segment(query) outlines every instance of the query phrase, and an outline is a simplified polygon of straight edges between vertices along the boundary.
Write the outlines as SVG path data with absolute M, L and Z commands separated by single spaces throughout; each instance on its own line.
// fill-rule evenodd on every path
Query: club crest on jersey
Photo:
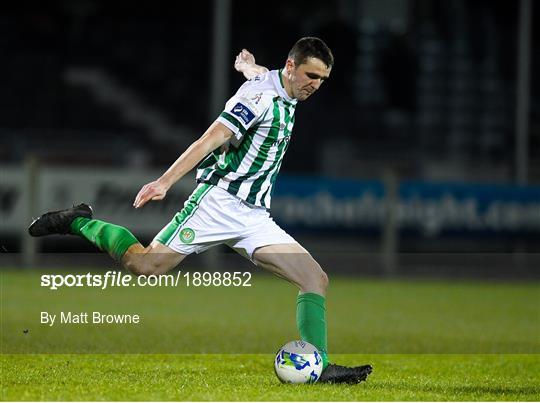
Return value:
M 243 124 L 247 124 L 250 122 L 255 118 L 255 114 L 247 107 L 241 103 L 239 102 L 234 106 L 232 110 L 232 114 L 239 117 L 245 123 Z
M 180 238 L 183 243 L 187 244 L 192 243 L 195 237 L 195 233 L 193 229 L 189 228 L 184 228 L 184 229 L 180 231 Z

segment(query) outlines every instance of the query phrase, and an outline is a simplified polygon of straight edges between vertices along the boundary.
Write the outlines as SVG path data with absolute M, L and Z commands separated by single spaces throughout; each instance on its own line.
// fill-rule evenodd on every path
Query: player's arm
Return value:
M 244 77 L 248 80 L 250 80 L 256 76 L 265 73 L 269 71 L 266 67 L 262 66 L 256 64 L 254 55 L 244 48 L 236 57 L 234 67 L 237 71 L 243 73 Z
M 232 137 L 233 133 L 231 130 L 221 123 L 216 121 L 208 128 L 206 132 L 183 153 L 160 178 L 143 186 L 135 198 L 133 206 L 138 209 L 151 200 L 162 200 L 170 187 L 187 173 L 193 169 L 205 156 L 228 141 Z

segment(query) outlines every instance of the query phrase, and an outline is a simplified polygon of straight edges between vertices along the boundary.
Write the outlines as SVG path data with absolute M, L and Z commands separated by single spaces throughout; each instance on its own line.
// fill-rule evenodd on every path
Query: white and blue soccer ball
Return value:
M 292 383 L 296 384 L 303 383 L 315 383 L 319 378 L 323 369 L 322 357 L 316 347 L 309 343 L 301 340 L 289 342 L 279 349 L 274 361 L 274 365 L 275 373 L 282 383 Z

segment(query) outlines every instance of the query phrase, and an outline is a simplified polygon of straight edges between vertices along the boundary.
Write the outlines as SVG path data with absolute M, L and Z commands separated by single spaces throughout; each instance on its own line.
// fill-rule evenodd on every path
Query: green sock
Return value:
M 110 256 L 119 261 L 131 245 L 139 242 L 130 231 L 123 227 L 98 220 L 81 217 L 77 217 L 71 224 L 71 229 L 72 233 L 87 239 L 101 250 L 108 252 Z
M 315 345 L 321 354 L 324 368 L 328 365 L 327 342 L 327 327 L 326 316 L 325 297 L 315 293 L 298 294 L 297 301 L 297 325 L 301 339 Z

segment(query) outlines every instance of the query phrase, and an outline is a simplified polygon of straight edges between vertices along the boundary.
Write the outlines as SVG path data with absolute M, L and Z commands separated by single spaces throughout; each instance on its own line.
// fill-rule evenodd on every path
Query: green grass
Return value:
M 272 372 L 273 353 L 281 344 L 297 338 L 295 323 L 295 289 L 284 282 L 268 276 L 254 276 L 250 289 L 177 287 L 145 288 L 134 287 L 99 290 L 86 287 L 52 291 L 39 286 L 41 273 L 5 271 L 1 273 L 1 302 L 2 400 L 388 400 L 462 400 L 475 401 L 512 400 L 531 401 L 540 399 L 540 288 L 538 283 L 509 283 L 418 281 L 393 281 L 338 278 L 332 280 L 328 301 L 329 346 L 332 361 L 346 365 L 373 363 L 375 370 L 368 382 L 353 386 L 333 385 L 281 385 Z M 52 327 L 39 324 L 40 312 L 74 311 L 130 312 L 141 314 L 141 325 L 56 325 Z
M 537 401 L 540 396 L 539 376 L 540 372 L 540 358 L 536 355 L 336 355 L 335 359 L 347 364 L 371 361 L 376 369 L 367 382 L 357 385 L 281 385 L 271 370 L 273 355 L 21 355 L 2 356 L 2 400 L 13 400 L 198 400 L 301 401 L 307 400 L 344 401 L 440 400 L 493 401 Z

